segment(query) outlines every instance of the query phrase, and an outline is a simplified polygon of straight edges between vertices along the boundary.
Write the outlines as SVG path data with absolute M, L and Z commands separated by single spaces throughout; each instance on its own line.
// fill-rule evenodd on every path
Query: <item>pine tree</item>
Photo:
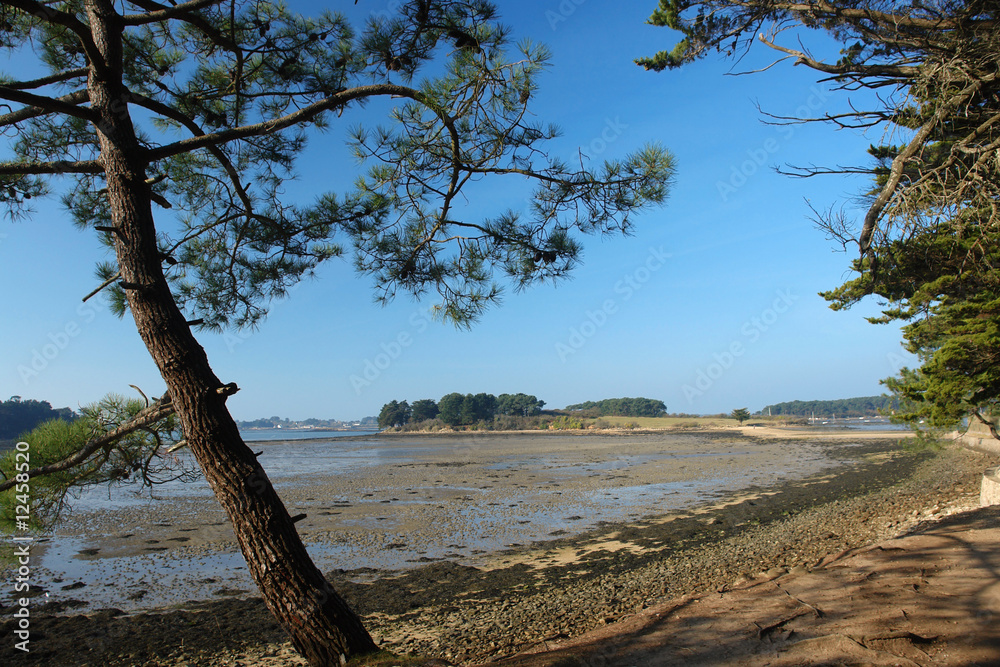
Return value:
M 684 36 L 673 48 L 637 62 L 653 70 L 678 68 L 716 51 L 732 58 L 760 43 L 773 50 L 778 58 L 811 68 L 835 91 L 875 91 L 843 113 L 807 118 L 770 117 L 774 123 L 826 122 L 840 129 L 864 129 L 902 142 L 871 147 L 866 167 L 796 169 L 791 173 L 806 177 L 820 174 L 867 173 L 872 177 L 872 190 L 860 194 L 868 209 L 857 219 L 835 206 L 816 215 L 820 227 L 843 246 L 859 251 L 849 266 L 856 275 L 839 288 L 823 293 L 834 309 L 846 308 L 874 294 L 884 306 L 883 316 L 871 319 L 875 323 L 903 322 L 907 349 L 918 355 L 921 365 L 884 382 L 903 401 L 898 417 L 916 424 L 925 420 L 938 427 L 954 427 L 970 414 L 997 432 L 992 415 L 1000 399 L 1000 380 L 994 361 L 1000 353 L 1000 275 L 996 250 L 1000 217 L 1000 5 L 992 0 L 933 0 L 909 3 L 880 0 L 794 2 L 783 0 L 661 0 L 649 22 L 679 30 Z M 807 47 L 811 31 L 821 31 L 841 43 L 840 59 L 823 61 L 812 56 Z M 799 42 L 793 44 L 785 30 L 796 29 Z
M 671 157 L 658 146 L 647 147 L 617 163 L 573 167 L 545 156 L 543 143 L 558 131 L 528 121 L 527 108 L 548 55 L 543 47 L 524 42 L 510 58 L 509 34 L 490 3 L 477 0 L 411 0 L 393 18 L 375 17 L 359 32 L 339 13 L 304 18 L 279 3 L 213 0 L 163 4 L 154 0 L 13 0 L 0 6 L 0 44 L 23 58 L 32 55 L 46 74 L 27 81 L 5 73 L 0 94 L 9 109 L 0 119 L 10 158 L 0 164 L 0 198 L 14 217 L 30 215 L 31 200 L 52 191 L 59 175 L 62 198 L 74 222 L 103 238 L 114 258 L 98 267 L 101 283 L 119 314 L 129 313 L 162 377 L 184 438 L 232 523 L 244 557 L 268 607 L 311 665 L 340 665 L 342 658 L 376 650 L 362 623 L 311 561 L 289 515 L 252 451 L 244 444 L 225 402 L 239 387 L 216 376 L 194 334 L 197 329 L 254 326 L 266 315 L 268 302 L 351 244 L 357 269 L 373 278 L 382 301 L 402 291 L 419 296 L 435 289 L 442 318 L 467 326 L 501 295 L 497 273 L 518 288 L 566 275 L 577 263 L 581 234 L 629 231 L 636 211 L 663 201 L 672 171 Z M 335 125 L 342 115 L 375 98 L 393 109 L 387 126 L 353 129 L 350 139 L 357 156 L 373 165 L 347 194 L 326 193 L 310 204 L 286 200 L 282 187 L 312 131 Z M 536 185 L 528 215 L 509 210 L 480 220 L 461 209 L 463 188 L 472 180 L 523 178 Z

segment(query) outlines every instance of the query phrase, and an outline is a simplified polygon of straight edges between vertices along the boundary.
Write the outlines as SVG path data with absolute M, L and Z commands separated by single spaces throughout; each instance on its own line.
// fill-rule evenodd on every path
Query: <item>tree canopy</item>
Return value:
M 559 130 L 532 122 L 527 108 L 549 56 L 545 47 L 524 40 L 514 48 L 492 5 L 481 1 L 407 2 L 397 17 L 375 18 L 361 31 L 333 11 L 308 19 L 274 3 L 196 0 L 172 7 L 145 0 L 129 4 L 144 12 L 124 18 L 123 61 L 117 105 L 132 112 L 141 137 L 147 193 L 160 209 L 157 241 L 176 302 L 204 327 L 253 326 L 265 315 L 268 301 L 352 243 L 356 268 L 373 277 L 382 301 L 402 290 L 420 296 L 431 288 L 439 293 L 441 315 L 466 325 L 501 295 L 497 271 L 518 287 L 565 276 L 576 264 L 581 245 L 573 234 L 630 230 L 634 211 L 663 200 L 672 171 L 670 154 L 652 145 L 620 161 L 585 167 L 547 158 L 543 144 Z M 75 175 L 63 199 L 77 225 L 95 230 L 111 247 L 116 239 L 105 202 L 108 190 L 100 158 L 99 121 L 90 107 L 89 62 L 94 60 L 83 2 L 56 8 L 25 0 L 7 4 L 2 38 L 9 49 L 37 43 L 39 62 L 50 74 L 31 81 L 12 81 L 0 88 L 0 97 L 18 105 L 0 119 L 0 126 L 15 130 L 9 146 L 18 158 L 0 164 L 0 199 L 14 215 L 26 214 L 31 200 L 51 191 L 50 174 Z M 296 160 L 307 144 L 306 126 L 324 129 L 365 99 L 398 100 L 388 125 L 351 127 L 349 140 L 355 154 L 372 166 L 350 192 L 319 194 L 313 203 L 285 201 L 282 182 L 295 175 Z M 461 207 L 463 187 L 487 177 L 527 178 L 537 184 L 529 207 L 475 219 Z M 128 306 L 116 261 L 97 267 L 119 313 Z M 443 55 L 448 65 L 433 77 L 424 78 Z
M 385 428 L 404 425 L 410 421 L 411 417 L 411 409 L 409 405 L 405 400 L 401 402 L 393 400 L 383 406 L 378 417 L 378 423 L 379 427 Z
M 439 411 L 439 418 L 447 424 L 453 426 L 472 424 L 479 421 L 491 421 L 497 413 L 498 401 L 496 396 L 487 393 L 469 394 L 450 393 L 444 396 L 438 403 Z
M 405 401 L 401 402 L 394 400 L 384 405 L 379 418 L 379 426 L 386 427 L 404 425 L 410 422 L 419 422 L 437 418 L 451 426 L 467 425 L 482 421 L 490 422 L 500 415 L 516 417 L 529 417 L 538 415 L 545 403 L 534 396 L 522 393 L 494 395 L 486 393 L 472 394 L 462 394 L 453 392 L 442 397 L 438 403 L 428 398 L 415 401 L 410 407 Z M 390 416 L 396 420 L 390 422 Z
M 883 316 L 871 319 L 874 323 L 903 322 L 907 348 L 918 356 L 921 365 L 886 381 L 888 387 L 908 402 L 908 415 L 914 423 L 926 418 L 938 425 L 953 425 L 971 413 L 986 421 L 999 396 L 1000 385 L 992 361 L 1000 351 L 995 334 L 1000 279 L 995 254 L 1000 206 L 1000 6 L 988 0 L 934 0 L 906 3 L 878 0 L 794 2 L 782 0 L 662 0 L 649 22 L 679 30 L 684 36 L 672 49 L 638 61 L 641 66 L 657 70 L 679 67 L 714 52 L 737 58 L 758 42 L 778 53 L 778 59 L 809 67 L 837 91 L 866 93 L 845 112 L 812 118 L 770 117 L 770 122 L 826 122 L 842 129 L 871 129 L 885 137 L 885 143 L 870 147 L 868 165 L 793 169 L 798 176 L 849 173 L 869 174 L 873 189 L 859 194 L 866 209 L 860 217 L 836 206 L 815 215 L 821 228 L 845 247 L 859 251 L 850 267 L 856 275 L 839 288 L 823 293 L 834 309 L 846 308 L 873 294 L 885 304 Z M 843 46 L 836 62 L 815 59 L 807 47 L 809 31 L 823 31 Z
M 811 400 L 807 401 L 797 400 L 779 403 L 766 406 L 761 410 L 761 414 L 782 415 L 804 417 L 818 416 L 827 417 L 831 416 L 846 417 L 867 417 L 879 415 L 887 415 L 898 409 L 900 403 L 899 399 L 892 396 L 883 395 L 879 396 L 858 397 L 843 399 L 821 400 Z
M 660 400 L 639 397 L 637 398 L 625 398 L 605 399 L 598 401 L 588 401 L 578 404 L 568 405 L 565 409 L 570 410 L 586 411 L 596 416 L 656 417 L 663 416 L 667 410 L 666 405 Z
M 750 412 L 748 408 L 739 408 L 734 410 L 730 413 L 730 417 L 738 421 L 740 426 L 745 421 L 751 416 Z
M 411 419 L 415 422 L 425 421 L 437 417 L 439 413 L 439 409 L 437 403 L 431 399 L 420 399 L 413 402 L 411 406 Z
M 535 396 L 522 393 L 515 394 L 502 394 L 497 397 L 497 414 L 503 415 L 528 417 L 539 415 L 546 402 L 540 400 Z
M 70 408 L 53 409 L 49 402 L 30 399 L 23 399 L 19 396 L 14 396 L 6 401 L 0 402 L 0 440 L 13 439 L 26 432 L 43 422 L 55 419 L 62 419 L 68 421 L 75 419 L 77 415 Z

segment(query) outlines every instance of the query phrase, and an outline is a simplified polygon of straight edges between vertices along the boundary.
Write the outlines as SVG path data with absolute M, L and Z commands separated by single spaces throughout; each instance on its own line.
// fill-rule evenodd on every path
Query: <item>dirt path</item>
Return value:
M 669 665 L 757 666 L 826 665 L 1000 665 L 1000 528 L 1000 507 L 994 506 L 956 514 L 911 535 L 824 559 L 816 568 L 753 581 L 720 593 L 687 596 L 660 604 L 634 617 L 562 643 L 550 642 L 538 648 L 544 651 L 499 662 L 506 667 Z

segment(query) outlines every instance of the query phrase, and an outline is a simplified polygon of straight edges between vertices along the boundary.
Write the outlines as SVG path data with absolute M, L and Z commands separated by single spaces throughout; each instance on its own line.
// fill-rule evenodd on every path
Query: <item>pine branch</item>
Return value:
M 26 472 L 29 478 L 56 473 L 71 469 L 85 463 L 90 456 L 101 449 L 112 445 L 121 438 L 133 432 L 144 428 L 174 414 L 175 409 L 168 396 L 141 411 L 128 421 L 120 426 L 90 441 L 77 452 L 58 462 L 32 469 Z M 0 492 L 10 489 L 17 483 L 16 477 L 0 482 Z
M 150 14 L 137 16 L 149 16 L 155 13 L 171 14 L 167 17 L 181 20 L 199 29 L 217 45 L 229 51 L 236 53 L 241 51 L 240 46 L 225 36 L 203 17 L 197 14 L 194 10 L 205 8 L 188 6 L 182 12 L 173 12 L 185 5 L 194 5 L 198 0 L 174 6 L 163 5 L 149 0 L 131 0 L 133 4 L 147 10 Z M 204 6 L 210 6 L 214 4 L 219 4 L 220 0 L 204 2 Z
M 171 107 L 154 99 L 141 95 L 133 93 L 130 100 L 136 104 L 178 122 L 191 132 L 196 137 L 207 136 L 200 126 L 190 117 Z M 206 147 L 219 162 L 229 177 L 232 184 L 249 215 L 253 212 L 253 206 L 248 194 L 242 184 L 237 171 L 232 163 L 221 149 L 218 144 L 211 144 Z
M 343 106 L 352 101 L 377 96 L 395 96 L 408 98 L 426 103 L 426 98 L 420 91 L 404 86 L 386 83 L 361 86 L 342 91 L 283 116 L 251 125 L 242 126 L 183 140 L 150 150 L 147 156 L 150 162 L 159 160 L 214 145 L 219 145 L 233 141 L 271 134 L 280 130 L 307 122 L 324 112 Z
M 63 26 L 75 34 L 79 40 L 89 61 L 96 66 L 103 61 L 94 41 L 89 26 L 74 15 L 69 13 L 54 9 L 46 4 L 32 0 L 5 0 L 4 4 L 14 7 L 51 24 Z

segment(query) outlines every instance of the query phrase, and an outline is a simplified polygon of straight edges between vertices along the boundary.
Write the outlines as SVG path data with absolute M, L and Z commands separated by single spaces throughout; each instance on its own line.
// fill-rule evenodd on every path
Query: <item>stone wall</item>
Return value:
M 975 420 L 964 434 L 956 434 L 957 439 L 969 448 L 983 453 L 1000 455 L 1000 441 L 992 437 L 989 428 Z

